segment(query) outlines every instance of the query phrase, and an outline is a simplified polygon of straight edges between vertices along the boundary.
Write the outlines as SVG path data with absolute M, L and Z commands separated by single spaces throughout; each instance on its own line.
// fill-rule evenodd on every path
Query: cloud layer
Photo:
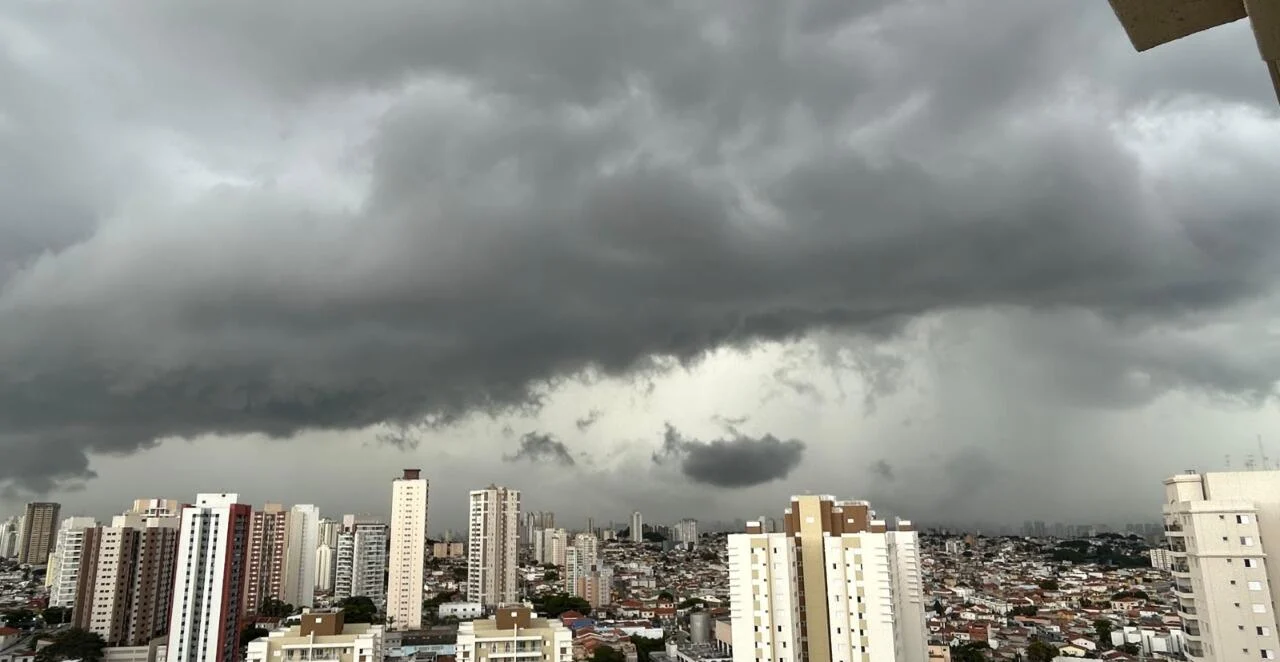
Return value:
M 677 461 L 682 474 L 692 481 L 720 488 L 744 488 L 763 484 L 786 477 L 801 463 L 806 446 L 802 441 L 792 439 L 784 441 L 767 434 L 758 438 L 736 435 L 732 438 L 703 441 L 687 439 L 669 423 L 665 428 L 662 447 L 651 456 L 654 464 L 664 464 L 669 461 Z
M 1103 2 L 730 0 L 695 3 L 555 0 L 486 6 L 466 1 L 379 0 L 358 13 L 339 1 L 170 3 L 132 0 L 110 6 L 67 2 L 7 3 L 0 13 L 0 164 L 0 465 L 0 484 L 38 490 L 88 475 L 88 452 L 129 453 L 167 437 L 404 425 L 531 407 L 563 380 L 696 361 L 709 350 L 797 338 L 819 331 L 883 340 L 920 315 L 951 310 L 1084 311 L 1098 321 L 1096 342 L 1075 349 L 1115 370 L 1148 366 L 1166 378 L 1149 388 L 1201 388 L 1263 400 L 1273 392 L 1278 352 L 1267 334 L 1224 332 L 1253 339 L 1256 361 L 1239 362 L 1240 347 L 1187 342 L 1184 330 L 1207 328 L 1276 294 L 1280 141 L 1266 77 L 1239 63 L 1254 45 L 1236 25 L 1137 59 Z M 714 486 L 750 485 L 794 468 L 804 446 L 764 436 L 681 446 L 686 475 Z M 704 461 L 741 463 L 739 481 Z M 564 461 L 548 437 L 528 442 Z M 768 459 L 774 474 L 751 472 Z

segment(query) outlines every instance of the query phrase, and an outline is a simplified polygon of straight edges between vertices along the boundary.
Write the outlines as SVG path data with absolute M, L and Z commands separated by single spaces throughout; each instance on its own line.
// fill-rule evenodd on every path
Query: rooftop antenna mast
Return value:
M 1257 440 L 1261 464 L 1261 468 L 1264 470 L 1268 469 L 1268 459 L 1265 453 L 1261 434 L 1257 434 Z
M 1246 454 L 1245 459 L 1244 466 L 1247 471 L 1253 471 L 1256 465 L 1253 454 Z

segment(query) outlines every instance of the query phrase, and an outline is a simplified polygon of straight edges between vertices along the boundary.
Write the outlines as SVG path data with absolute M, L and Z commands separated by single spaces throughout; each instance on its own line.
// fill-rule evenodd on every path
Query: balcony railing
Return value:
M 1185 582 L 1180 580 L 1175 582 L 1174 587 L 1177 592 L 1189 594 L 1193 593 L 1193 589 L 1190 582 Z
M 1183 527 L 1181 523 L 1177 521 L 1172 521 L 1170 522 L 1166 522 L 1164 529 L 1167 532 L 1183 532 Z
M 1197 613 L 1196 609 L 1193 603 L 1184 601 L 1180 603 L 1179 608 L 1179 612 L 1190 615 L 1196 615 Z

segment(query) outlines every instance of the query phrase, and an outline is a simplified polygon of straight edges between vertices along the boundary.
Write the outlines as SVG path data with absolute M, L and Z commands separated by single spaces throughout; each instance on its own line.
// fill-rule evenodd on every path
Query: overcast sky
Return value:
M 466 490 L 496 482 L 523 489 L 526 507 L 556 511 L 568 525 L 644 511 L 651 522 L 775 515 L 789 494 L 809 491 L 872 499 L 882 510 L 921 520 L 1149 520 L 1159 515 L 1161 477 L 1189 468 L 1241 467 L 1262 439 L 1280 460 L 1276 394 L 1280 268 L 1280 113 L 1247 23 L 1234 24 L 1137 55 L 1103 0 L 254 0 L 9 0 L 0 9 L 0 513 L 38 494 L 64 502 L 66 511 L 108 516 L 134 497 L 237 491 L 250 501 L 314 502 L 329 514 L 387 511 L 391 480 L 402 467 L 421 467 L 432 482 L 432 531 L 462 525 Z

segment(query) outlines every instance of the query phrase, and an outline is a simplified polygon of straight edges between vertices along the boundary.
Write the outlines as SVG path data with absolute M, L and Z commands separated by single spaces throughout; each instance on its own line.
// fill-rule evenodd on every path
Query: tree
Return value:
M 63 624 L 69 622 L 70 616 L 70 609 L 66 607 L 49 607 L 43 610 L 41 617 L 45 624 L 51 626 Z
M 270 597 L 263 600 L 258 609 L 258 615 L 273 618 L 281 618 L 286 617 L 294 613 L 295 609 L 293 605 L 284 602 L 276 598 Z
M 647 531 L 642 534 L 642 538 L 645 542 L 656 543 L 660 543 L 667 540 L 666 536 L 656 531 Z
M 650 638 L 632 635 L 630 640 L 637 650 L 637 657 L 639 662 L 648 662 L 650 658 L 650 653 L 662 651 L 665 645 L 661 638 Z
M 59 662 L 65 660 L 79 660 L 83 662 L 100 662 L 103 657 L 103 650 L 106 644 L 99 634 L 80 628 L 71 628 L 61 631 L 51 637 L 51 643 L 38 650 L 35 657 L 36 662 Z
M 946 608 L 940 599 L 936 599 L 932 606 L 932 609 L 938 617 L 944 616 L 946 612 Z
M 659 601 L 665 601 L 670 602 L 674 601 L 674 597 L 672 593 L 664 590 L 659 593 L 657 597 Z
M 705 606 L 705 602 L 699 598 L 689 598 L 684 600 L 677 605 L 677 609 L 683 610 L 688 609 L 699 609 Z
M 590 603 L 582 598 L 562 593 L 551 593 L 537 596 L 533 599 L 535 610 L 550 617 L 557 617 L 568 611 L 575 611 L 587 616 L 591 611 Z
M 1052 662 L 1059 652 L 1057 648 L 1039 639 L 1032 639 L 1027 648 L 1027 662 Z
M 1047 579 L 1039 582 L 1038 585 L 1042 590 L 1049 591 L 1059 591 L 1059 584 L 1056 580 L 1052 579 Z
M 28 624 L 35 619 L 36 614 L 31 610 L 24 608 L 16 608 L 4 612 L 0 618 L 7 626 L 14 627 Z
M 341 600 L 338 606 L 343 610 L 345 623 L 379 623 L 378 611 L 376 606 L 370 598 L 363 596 L 354 596 Z
M 554 569 L 549 569 L 544 571 L 543 576 L 543 580 L 547 582 L 551 582 L 556 581 L 560 578 L 559 572 Z
M 253 640 L 269 635 L 269 631 L 254 624 L 249 624 L 242 629 L 240 637 L 240 647 L 244 648 Z
M 1141 652 L 1141 647 L 1135 643 L 1125 643 L 1116 648 L 1121 652 L 1131 655 L 1139 655 Z
M 607 645 L 601 645 L 594 648 L 591 658 L 591 662 L 625 662 L 626 658 L 623 652 Z
M 1100 619 L 1093 622 L 1093 627 L 1097 637 L 1100 648 L 1105 650 L 1111 648 L 1111 641 L 1112 625 L 1110 621 L 1104 619 Z
M 986 642 L 968 642 L 960 645 L 951 647 L 952 662 L 987 662 L 988 658 L 985 652 L 990 649 Z

